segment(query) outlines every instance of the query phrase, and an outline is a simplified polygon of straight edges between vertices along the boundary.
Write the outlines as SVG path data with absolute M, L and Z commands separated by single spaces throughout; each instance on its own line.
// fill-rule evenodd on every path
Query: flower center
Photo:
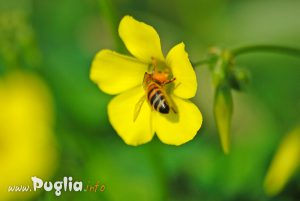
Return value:
M 170 94 L 171 90 L 175 89 L 174 88 L 174 82 L 176 78 L 174 78 L 172 73 L 170 67 L 167 66 L 165 62 L 152 58 L 152 60 L 151 64 L 149 64 L 148 68 L 148 72 L 145 73 L 143 84 L 145 89 L 149 88 L 149 85 L 151 85 L 151 83 L 156 83 L 161 89 L 165 91 L 165 93 Z
M 153 74 L 153 77 L 156 78 L 160 79 L 169 80 L 173 79 L 173 75 L 170 67 L 163 61 L 158 60 L 153 57 L 152 56 L 152 61 L 151 63 L 148 67 L 148 72 Z

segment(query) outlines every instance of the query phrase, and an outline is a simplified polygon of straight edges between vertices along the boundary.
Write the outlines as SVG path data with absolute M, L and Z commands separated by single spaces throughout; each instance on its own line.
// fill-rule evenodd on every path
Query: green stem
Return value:
M 298 48 L 287 47 L 283 46 L 271 45 L 255 45 L 251 46 L 247 46 L 234 49 L 230 51 L 233 58 L 243 54 L 259 52 L 271 52 L 283 54 L 299 57 L 300 59 L 300 49 Z
M 271 52 L 276 53 L 289 55 L 293 56 L 298 57 L 300 58 L 300 50 L 299 48 L 289 47 L 274 45 L 254 45 L 252 46 L 246 46 L 230 50 L 229 49 L 230 58 L 235 58 L 238 56 L 249 53 L 264 52 Z M 213 57 L 209 57 L 207 58 L 196 62 L 192 62 L 192 65 L 195 67 L 211 63 L 215 61 L 216 61 Z

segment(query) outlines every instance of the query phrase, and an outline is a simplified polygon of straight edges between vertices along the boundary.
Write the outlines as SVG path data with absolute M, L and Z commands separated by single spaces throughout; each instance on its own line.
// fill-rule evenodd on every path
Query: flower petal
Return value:
M 194 70 L 191 64 L 186 51 L 185 52 L 185 47 L 184 43 L 180 43 L 172 48 L 169 52 L 167 56 L 166 61 L 167 65 L 171 68 L 173 75 L 176 79 L 175 81 L 175 85 L 174 94 L 182 98 L 187 99 L 194 97 L 196 93 L 197 88 L 197 84 L 196 75 Z
M 298 127 L 292 131 L 285 136 L 282 141 L 273 159 L 266 176 L 264 183 L 264 187 L 267 194 L 271 196 L 274 196 L 281 192 L 291 178 L 297 171 L 300 165 L 300 127 Z
M 145 100 L 143 104 L 142 103 L 141 109 L 137 118 L 134 122 L 134 113 L 136 105 L 139 101 L 142 96 L 145 95 L 144 89 L 141 87 L 137 87 L 119 95 L 112 99 L 108 106 L 108 111 L 109 119 L 112 125 L 119 135 L 127 144 L 136 146 L 142 144 L 149 142 L 152 138 L 154 134 L 152 127 L 151 116 L 151 109 Z
M 164 61 L 164 57 L 161 48 L 160 40 L 159 36 L 156 31 L 153 27 L 142 22 L 137 21 L 133 17 L 129 16 L 122 17 L 119 27 L 119 34 L 121 38 L 125 44 L 129 52 L 137 58 L 142 61 L 146 63 L 151 63 L 151 56 L 159 60 Z
M 137 59 L 123 55 L 117 53 L 109 50 L 103 50 L 98 52 L 94 59 L 92 63 L 90 74 L 90 79 L 98 84 L 99 88 L 103 91 L 109 94 L 117 94 L 142 84 L 143 80 L 144 74 L 147 70 L 147 65 L 140 62 Z
M 180 145 L 189 141 L 193 139 L 197 132 L 200 128 L 202 123 L 202 117 L 201 113 L 197 107 L 193 103 L 188 100 L 184 100 L 175 96 L 172 96 L 172 100 L 173 100 L 177 107 L 178 113 L 170 112 L 169 114 L 165 115 L 155 112 L 153 115 L 153 119 L 156 133 L 161 141 L 167 144 Z

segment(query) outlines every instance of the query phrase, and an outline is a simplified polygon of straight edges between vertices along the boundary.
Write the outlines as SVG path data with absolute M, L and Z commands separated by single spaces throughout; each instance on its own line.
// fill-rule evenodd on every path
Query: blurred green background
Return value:
M 239 57 L 237 65 L 248 69 L 251 74 L 251 81 L 246 92 L 234 93 L 234 113 L 232 131 L 232 149 L 230 155 L 225 156 L 222 152 L 212 113 L 213 97 L 212 79 L 206 66 L 196 68 L 199 88 L 196 96 L 193 100 L 201 109 L 203 116 L 203 125 L 194 140 L 179 147 L 162 144 L 156 137 L 148 144 L 136 147 L 127 146 L 111 127 L 107 117 L 106 107 L 112 97 L 103 93 L 89 79 L 90 64 L 96 52 L 104 48 L 112 49 L 124 53 L 128 53 L 118 36 L 117 29 L 120 19 L 128 14 L 155 27 L 161 38 L 164 53 L 179 42 L 184 41 L 191 60 L 195 61 L 203 58 L 211 46 L 232 48 L 252 44 L 273 44 L 300 47 L 300 1 L 294 0 L 239 0 L 185 0 L 84 0 L 0 0 L 1 20 L 14 16 L 21 24 L 19 28 L 6 33 L 6 28 L 2 25 L 0 34 L 0 70 L 1 76 L 17 66 L 24 71 L 34 71 L 42 77 L 50 89 L 54 100 L 55 124 L 54 132 L 58 147 L 59 160 L 51 181 L 61 180 L 65 176 L 71 176 L 76 180 L 92 184 L 98 181 L 106 187 L 105 192 L 65 192 L 58 198 L 51 192 L 42 191 L 31 200 L 57 200 L 150 201 L 177 201 L 181 200 L 226 201 L 257 201 L 264 200 L 293 201 L 300 200 L 300 177 L 299 173 L 292 177 L 285 189 L 278 195 L 271 198 L 266 196 L 263 190 L 263 182 L 272 158 L 283 136 L 299 122 L 300 106 L 300 59 L 291 57 L 267 53 L 250 54 Z M 12 34 L 22 35 L 18 41 Z

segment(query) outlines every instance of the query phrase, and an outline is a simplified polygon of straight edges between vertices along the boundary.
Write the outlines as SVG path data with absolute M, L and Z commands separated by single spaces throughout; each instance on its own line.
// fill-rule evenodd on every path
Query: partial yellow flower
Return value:
M 282 190 L 289 180 L 296 172 L 300 165 L 300 126 L 286 136 L 283 140 L 277 151 L 269 169 L 267 175 L 265 179 L 264 185 L 266 193 L 271 196 L 278 194 Z
M 130 145 L 138 145 L 146 143 L 150 141 L 156 133 L 160 140 L 166 144 L 179 145 L 189 141 L 194 138 L 201 126 L 202 122 L 202 116 L 200 111 L 191 101 L 187 100 L 195 96 L 197 87 L 196 75 L 190 62 L 183 43 L 181 43 L 172 48 L 165 59 L 161 49 L 160 39 L 154 28 L 129 16 L 125 16 L 121 21 L 119 27 L 119 34 L 128 50 L 133 56 L 125 56 L 110 50 L 101 50 L 95 57 L 92 63 L 90 75 L 91 80 L 95 82 L 101 90 L 109 94 L 117 96 L 111 100 L 108 106 L 108 114 L 111 124 L 123 140 Z M 143 82 L 145 73 L 152 73 L 157 64 L 160 71 L 165 72 L 169 71 L 170 79 L 175 78 L 174 82 L 166 87 L 166 94 L 176 109 L 177 111 L 171 111 L 167 114 L 163 114 L 155 110 L 147 100 L 141 101 L 148 91 L 143 86 Z M 134 118 L 137 106 L 140 102 L 140 109 L 136 121 Z
M 49 178 L 54 172 L 57 160 L 57 153 L 53 130 L 53 110 L 51 96 L 48 89 L 43 82 L 38 77 L 28 73 L 14 72 L 0 79 L 0 169 L 0 200 L 25 200 L 33 196 L 35 192 L 8 192 L 8 186 L 21 185 L 32 185 L 31 177 L 34 176 L 45 179 Z

